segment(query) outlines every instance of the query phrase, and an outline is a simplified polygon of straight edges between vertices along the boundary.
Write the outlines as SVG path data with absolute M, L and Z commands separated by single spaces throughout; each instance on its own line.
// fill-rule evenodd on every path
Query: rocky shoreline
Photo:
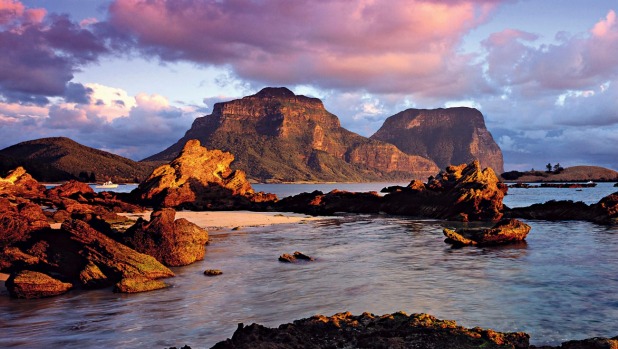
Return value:
M 182 218 L 176 219 L 176 209 L 280 211 L 317 215 L 352 213 L 386 214 L 472 223 L 480 228 L 444 229 L 447 244 L 485 246 L 522 242 L 530 231 L 531 227 L 515 218 L 558 220 L 572 219 L 586 220 L 601 224 L 618 224 L 618 193 L 607 196 L 595 204 L 550 201 L 528 207 L 512 209 L 504 206 L 502 201 L 508 190 L 491 169 L 481 169 L 479 162 L 448 167 L 425 183 L 414 179 L 408 186 L 386 188 L 387 195 L 338 191 L 304 193 L 280 200 L 273 194 L 255 193 L 242 171 L 229 169 L 234 155 L 216 150 L 206 150 L 198 141 L 188 142 L 178 158 L 154 170 L 150 177 L 131 194 L 95 193 L 87 184 L 71 181 L 48 190 L 20 167 L 0 181 L 0 273 L 8 274 L 5 284 L 10 295 L 16 298 L 35 298 L 55 296 L 76 288 L 91 289 L 112 287 L 115 292 L 130 293 L 150 291 L 168 287 L 162 279 L 175 276 L 169 267 L 183 266 L 205 258 L 205 245 L 209 242 L 208 231 Z M 489 330 L 463 328 L 450 321 L 442 321 L 425 314 L 406 315 L 402 313 L 379 316 L 364 314 L 359 316 L 343 313 L 329 317 L 319 316 L 280 326 L 278 330 L 264 328 L 258 325 L 241 326 L 230 340 L 217 344 L 217 348 L 367 347 L 468 348 L 530 348 L 526 333 L 500 333 Z M 610 348 L 618 346 L 616 339 L 592 339 L 587 342 L 568 342 L 557 348 Z M 144 214 L 146 205 L 154 207 L 148 219 L 132 220 L 122 213 Z M 51 224 L 60 224 L 60 229 L 52 229 Z
M 478 348 L 497 349 L 610 349 L 618 347 L 618 337 L 610 338 L 595 338 L 567 341 L 558 346 L 535 346 L 529 344 L 530 336 L 523 332 L 501 332 L 477 327 L 467 328 L 458 325 L 455 321 L 438 319 L 431 315 L 422 313 L 408 315 L 403 312 L 381 315 L 366 313 L 356 316 L 346 312 L 327 316 L 319 315 L 270 328 L 257 324 L 245 325 L 240 323 L 233 336 L 214 345 L 211 349 L 274 349 L 367 348 L 402 349 L 408 348 L 423 349 L 474 349 Z M 180 349 L 190 349 L 190 345 L 185 345 Z

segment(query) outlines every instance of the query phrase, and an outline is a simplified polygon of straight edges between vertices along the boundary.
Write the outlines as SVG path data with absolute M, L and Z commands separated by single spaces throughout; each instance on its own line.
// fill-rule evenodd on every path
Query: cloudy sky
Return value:
M 618 169 L 618 3 L 614 0 L 440 0 L 27 0 L 0 0 L 0 149 L 25 140 L 51 136 L 67 136 L 83 144 L 117 153 L 137 160 L 162 150 L 180 138 L 195 118 L 209 113 L 214 103 L 253 94 L 265 86 L 285 86 L 297 93 L 321 98 L 328 110 L 339 116 L 344 127 L 368 137 L 378 129 L 385 118 L 407 108 L 433 108 L 463 105 L 479 108 L 485 116 L 487 126 L 505 154 L 505 170 L 542 168 L 549 162 L 563 165 L 592 164 Z

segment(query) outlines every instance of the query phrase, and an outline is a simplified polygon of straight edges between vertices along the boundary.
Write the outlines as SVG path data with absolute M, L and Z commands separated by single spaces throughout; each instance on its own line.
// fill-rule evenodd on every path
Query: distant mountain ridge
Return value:
M 0 150 L 0 158 L 2 164 L 0 171 L 5 172 L 21 165 L 38 180 L 52 182 L 73 179 L 83 179 L 85 173 L 91 179 L 102 181 L 111 180 L 115 182 L 131 182 L 144 180 L 150 173 L 155 166 L 154 164 L 137 162 L 114 154 L 85 146 L 65 137 L 51 137 L 22 142 L 4 149 Z
M 148 161 L 168 161 L 175 158 L 188 140 L 197 139 L 206 147 L 230 152 L 236 156 L 235 166 L 246 171 L 249 177 L 260 182 L 315 181 L 366 181 L 423 179 L 440 171 L 434 162 L 421 156 L 406 154 L 393 145 L 361 136 L 343 128 L 337 117 L 326 110 L 319 99 L 295 94 L 287 88 L 265 88 L 256 94 L 232 101 L 214 104 L 212 114 L 196 119 L 192 126 L 178 142 L 165 150 L 146 159 Z
M 618 172 L 614 170 L 597 166 L 574 166 L 565 168 L 557 172 L 537 171 L 528 171 L 524 172 L 516 171 L 511 171 L 500 174 L 503 180 L 513 182 L 585 182 L 589 181 L 602 182 L 614 182 L 618 181 Z
M 393 144 L 406 153 L 420 155 L 433 160 L 441 169 L 451 165 L 457 165 L 470 162 L 476 159 L 480 161 L 481 167 L 491 167 L 497 175 L 503 172 L 503 156 L 501 150 L 486 127 L 483 115 L 477 109 L 464 107 L 457 107 L 453 108 L 425 109 L 408 109 L 387 118 L 382 126 L 371 138 Z

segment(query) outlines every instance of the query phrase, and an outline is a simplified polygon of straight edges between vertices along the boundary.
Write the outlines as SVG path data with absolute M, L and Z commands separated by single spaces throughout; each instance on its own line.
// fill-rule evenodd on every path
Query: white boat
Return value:
M 115 184 L 110 181 L 107 181 L 100 185 L 96 185 L 95 188 L 98 189 L 110 189 L 117 188 L 118 186 L 118 184 Z

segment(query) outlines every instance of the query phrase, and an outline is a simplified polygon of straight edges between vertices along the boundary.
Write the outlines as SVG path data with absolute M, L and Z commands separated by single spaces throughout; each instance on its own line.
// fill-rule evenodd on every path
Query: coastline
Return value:
M 258 212 L 246 211 L 176 211 L 176 219 L 183 218 L 199 226 L 208 230 L 218 230 L 248 227 L 253 227 L 266 226 L 278 224 L 301 224 L 308 221 L 323 219 L 325 217 L 315 217 L 302 214 L 283 212 Z M 141 213 L 118 213 L 121 215 L 134 219 L 142 218 L 149 221 L 152 210 Z

